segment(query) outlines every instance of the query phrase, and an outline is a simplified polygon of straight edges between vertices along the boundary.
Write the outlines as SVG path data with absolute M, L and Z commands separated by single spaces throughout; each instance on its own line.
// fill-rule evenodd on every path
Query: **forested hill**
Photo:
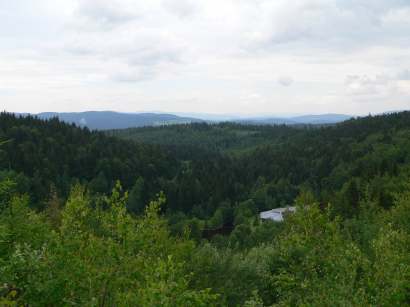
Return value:
M 76 182 L 87 183 L 93 192 L 107 192 L 112 188 L 115 180 L 120 180 L 125 187 L 131 187 L 139 177 L 143 177 L 147 185 L 156 191 L 145 200 L 159 192 L 155 187 L 159 178 L 172 178 L 177 166 L 176 161 L 163 150 L 151 145 L 137 144 L 106 136 L 100 132 L 91 131 L 86 128 L 81 128 L 61 122 L 56 118 L 42 120 L 29 116 L 20 117 L 6 113 L 0 113 L 0 140 L 8 141 L 0 149 L 0 167 L 4 177 L 9 171 L 18 174 L 21 181 L 20 188 L 26 190 L 36 200 L 48 198 L 51 189 L 54 185 L 62 196 L 67 196 L 71 186 Z
M 365 137 L 372 133 L 401 129 L 409 127 L 409 112 L 401 112 L 385 115 L 371 116 L 347 120 L 337 124 L 324 126 L 320 125 L 305 125 L 291 126 L 276 124 L 278 125 L 245 125 L 227 122 L 217 124 L 201 123 L 197 123 L 168 126 L 133 128 L 107 131 L 107 135 L 116 136 L 125 139 L 146 143 L 157 144 L 173 147 L 196 147 L 204 150 L 223 151 L 234 149 L 242 149 L 265 144 L 277 143 L 295 136 L 299 134 L 302 138 L 309 135 L 305 132 L 315 130 L 314 135 L 319 138 L 334 137 L 347 137 L 358 139 Z
M 57 119 L 41 120 L 30 116 L 20 117 L 5 113 L 0 113 L 0 305 L 56 306 L 64 302 L 68 305 L 181 306 L 264 306 L 313 305 L 401 306 L 409 304 L 410 248 L 410 111 L 392 114 L 354 119 L 329 127 L 246 126 L 237 124 L 196 124 L 112 131 L 105 134 L 63 123 Z M 297 211 L 280 223 L 259 220 L 258 212 L 291 205 L 297 206 Z
M 52 112 L 40 113 L 35 116 L 41 119 L 50 119 L 56 117 L 64 122 L 71 123 L 94 130 L 123 129 L 131 127 L 155 126 L 199 122 L 203 121 L 200 119 L 188 117 L 183 117 L 171 114 L 159 113 L 122 113 L 110 111 L 91 111 L 87 112 L 58 113 Z
M 231 152 L 237 150 L 248 150 L 257 146 L 274 142 L 278 142 L 299 132 L 296 128 L 284 125 L 270 126 L 256 126 L 225 122 L 217 124 L 201 123 L 156 127 L 133 128 L 107 131 L 108 135 L 144 143 L 162 145 L 171 149 L 175 152 L 182 155 L 186 153 L 191 156 L 202 151 L 207 153 L 212 152 Z
M 0 117 L 0 138 L 10 141 L 1 148 L 0 164 L 3 169 L 9 169 L 25 176 L 25 187 L 36 200 L 47 197 L 53 185 L 60 194 L 66 196 L 73 182 L 87 183 L 93 192 L 108 192 L 117 180 L 121 181 L 125 188 L 130 189 L 136 184 L 144 181 L 141 198 L 146 201 L 162 189 L 167 194 L 169 211 L 181 210 L 187 214 L 195 208 L 203 217 L 212 214 L 223 203 L 233 203 L 251 198 L 256 199 L 255 194 L 263 190 L 266 195 L 258 200 L 258 209 L 265 209 L 285 204 L 290 204 L 302 186 L 307 187 L 323 200 L 327 200 L 349 183 L 354 186 L 368 184 L 377 197 L 389 200 L 384 205 L 392 204 L 391 190 L 378 186 L 389 176 L 397 176 L 407 164 L 409 157 L 410 112 L 403 112 L 389 115 L 353 119 L 330 127 L 317 127 L 295 128 L 284 126 L 246 126 L 228 123 L 214 125 L 206 124 L 196 124 L 121 130 L 108 133 L 138 142 L 131 142 L 62 123 L 56 119 L 43 121 L 32 117 L 20 118 L 3 112 Z
M 235 201 L 256 193 L 258 183 L 263 182 L 261 189 L 267 193 L 260 202 L 260 210 L 290 203 L 301 186 L 306 186 L 324 201 L 333 196 L 333 202 L 338 202 L 335 195 L 348 188 L 361 190 L 366 184 L 374 197 L 385 199 L 384 206 L 390 206 L 394 188 L 383 188 L 383 182 L 392 182 L 388 176 L 397 176 L 402 168 L 406 168 L 409 160 L 409 144 L 410 112 L 403 112 L 393 114 L 353 119 L 333 126 L 323 127 L 309 126 L 305 128 L 295 128 L 284 126 L 245 126 L 228 123 L 215 125 L 199 124 L 165 127 L 121 130 L 110 132 L 110 134 L 147 143 L 159 144 L 173 151 L 178 157 L 190 160 L 190 171 L 184 173 L 184 182 L 197 185 L 197 189 L 184 189 L 191 197 L 179 197 L 178 205 L 184 204 L 188 198 L 191 205 L 183 205 L 190 207 L 194 203 L 203 202 L 205 197 L 198 197 L 199 190 L 217 197 L 222 201 L 226 199 Z M 211 182 L 216 184 L 210 189 L 206 189 Z M 205 186 L 200 182 L 209 182 Z

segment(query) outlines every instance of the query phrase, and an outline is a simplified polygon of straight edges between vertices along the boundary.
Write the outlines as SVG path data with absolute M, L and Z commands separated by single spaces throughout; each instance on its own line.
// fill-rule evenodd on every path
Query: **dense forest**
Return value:
M 229 123 L 213 124 L 201 123 L 97 132 L 63 123 L 56 119 L 41 120 L 32 116 L 20 117 L 6 113 L 0 114 L 0 306 L 242 306 L 400 306 L 410 304 L 410 111 L 391 114 L 359 118 L 328 126 L 257 126 Z M 258 214 L 263 210 L 296 205 L 296 212 L 287 216 L 284 222 L 262 221 Z

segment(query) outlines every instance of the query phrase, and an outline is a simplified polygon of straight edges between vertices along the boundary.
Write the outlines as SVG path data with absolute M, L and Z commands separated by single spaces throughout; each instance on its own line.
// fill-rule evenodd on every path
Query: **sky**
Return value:
M 67 112 L 93 110 L 112 110 L 122 112 L 138 112 L 145 111 L 252 114 L 306 114 L 339 113 L 356 115 L 410 109 L 410 0 L 151 0 L 0 0 L 0 109 L 12 112 L 28 112 L 35 113 L 47 111 Z

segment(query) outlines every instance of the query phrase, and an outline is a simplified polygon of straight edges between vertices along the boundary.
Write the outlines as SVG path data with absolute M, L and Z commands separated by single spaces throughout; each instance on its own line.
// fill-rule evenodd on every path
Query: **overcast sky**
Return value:
M 70 0 L 0 0 L 0 109 L 19 112 L 113 110 L 126 112 L 147 111 L 269 114 L 308 113 L 331 113 L 364 114 L 395 110 L 410 109 L 410 0 Z

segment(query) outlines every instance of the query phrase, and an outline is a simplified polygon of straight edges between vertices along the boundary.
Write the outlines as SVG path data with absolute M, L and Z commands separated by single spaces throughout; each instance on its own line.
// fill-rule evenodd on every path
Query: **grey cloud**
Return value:
M 127 61 L 131 66 L 140 65 L 148 65 L 146 66 L 155 65 L 161 63 L 183 63 L 183 51 L 175 46 L 175 48 L 168 46 L 170 48 L 162 48 L 158 45 L 154 45 L 152 46 L 147 46 L 140 48 L 136 48 L 126 52 L 127 54 Z
M 118 0 L 80 0 L 79 5 L 77 9 L 77 13 L 79 17 L 84 17 L 88 20 L 97 24 L 103 27 L 110 27 L 118 24 L 122 24 L 130 21 L 138 17 L 139 15 L 133 7 L 128 4 Z
M 337 0 L 336 3 L 338 7 L 350 9 L 363 9 L 369 11 L 378 12 L 378 13 L 382 12 L 384 13 L 389 10 L 396 8 L 406 7 L 410 6 L 408 0 L 371 0 L 373 1 L 365 0 Z
M 278 81 L 279 84 L 286 87 L 291 85 L 294 81 L 293 78 L 292 78 L 288 76 L 280 76 L 277 81 Z
M 162 2 L 164 7 L 169 11 L 174 14 L 181 18 L 185 18 L 194 15 L 198 10 L 198 1 L 196 0 L 163 0 Z
M 117 82 L 127 83 L 131 83 L 140 82 L 152 79 L 156 74 L 155 69 L 151 67 L 152 68 L 133 68 L 127 67 L 129 68 L 122 69 L 112 73 L 110 77 L 111 80 Z
M 402 71 L 397 75 L 397 79 L 400 80 L 406 80 L 406 81 L 410 80 L 410 70 L 408 69 Z
M 410 30 L 410 23 L 404 21 L 400 24 L 390 24 L 386 17 L 390 14 L 410 7 L 410 1 L 390 1 L 386 0 L 366 1 L 352 1 L 330 0 L 326 1 L 308 0 L 306 1 L 284 2 L 278 1 L 281 5 L 273 4 L 274 2 L 266 1 L 260 8 L 260 24 L 264 26 L 257 31 L 262 34 L 247 48 L 251 49 L 256 47 L 270 51 L 282 45 L 289 45 L 297 50 L 306 46 L 341 52 L 386 44 L 385 43 L 402 45 Z
M 108 73 L 111 80 L 123 82 L 133 82 L 152 78 L 157 75 L 158 67 L 162 65 L 177 64 L 184 64 L 184 53 L 187 48 L 174 36 L 159 31 L 155 31 L 151 29 L 138 29 L 131 31 L 127 28 L 125 30 L 121 28 L 114 31 L 102 32 L 98 35 L 88 32 L 76 32 L 71 39 L 67 40 L 64 47 L 64 51 L 75 58 L 88 58 L 101 63 L 102 67 L 109 66 L 112 71 Z
M 77 41 L 72 41 L 68 40 L 70 41 L 65 42 L 62 47 L 61 49 L 66 53 L 76 56 L 89 56 L 98 55 L 100 52 L 91 44 L 84 44 Z

